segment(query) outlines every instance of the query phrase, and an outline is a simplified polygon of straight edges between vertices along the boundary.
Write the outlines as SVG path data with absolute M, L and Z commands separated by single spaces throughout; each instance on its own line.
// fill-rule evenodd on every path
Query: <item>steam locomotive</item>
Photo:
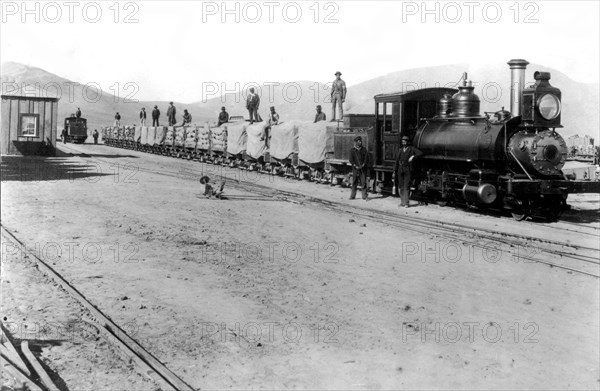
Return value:
M 550 85 L 550 73 L 534 72 L 535 84 L 525 88 L 525 72 L 528 61 L 519 59 L 508 62 L 511 69 L 511 110 L 480 114 L 480 101 L 465 73 L 458 88 L 428 88 L 404 92 L 375 95 L 375 114 L 345 115 L 343 122 L 314 124 L 310 122 L 291 121 L 271 128 L 265 144 L 266 122 L 250 125 L 243 121 L 215 126 L 208 124 L 200 126 L 148 128 L 102 128 L 105 144 L 226 165 L 334 184 L 349 183 L 351 175 L 349 155 L 355 136 L 360 135 L 369 152 L 371 172 L 370 188 L 376 192 L 394 192 L 393 167 L 403 136 L 408 136 L 424 154 L 414 161 L 411 197 L 424 203 L 436 202 L 443 206 L 449 202 L 482 209 L 509 210 L 515 219 L 522 220 L 531 215 L 538 215 L 555 220 L 562 210 L 568 207 L 566 200 L 569 193 L 600 192 L 600 182 L 568 180 L 561 171 L 568 152 L 565 141 L 555 130 L 561 128 L 561 90 Z

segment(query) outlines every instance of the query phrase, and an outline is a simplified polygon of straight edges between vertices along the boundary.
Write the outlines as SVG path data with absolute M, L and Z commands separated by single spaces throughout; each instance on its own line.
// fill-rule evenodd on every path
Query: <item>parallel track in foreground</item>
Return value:
M 195 390 L 186 383 L 146 350 L 135 340 L 128 336 L 122 329 L 99 310 L 82 294 L 68 282 L 57 272 L 27 248 L 25 244 L 21 241 L 10 231 L 4 225 L 0 224 L 0 230 L 3 236 L 19 248 L 23 253 L 28 255 L 28 259 L 36 265 L 40 271 L 61 287 L 75 300 L 88 310 L 92 314 L 94 324 L 103 335 L 118 351 L 136 364 L 142 374 L 157 382 L 166 389 L 173 390 Z
M 498 232 L 490 229 L 470 227 L 462 224 L 426 218 L 394 214 L 364 207 L 351 206 L 339 202 L 331 201 L 291 191 L 279 189 L 247 181 L 228 179 L 232 187 L 267 197 L 298 204 L 315 206 L 338 213 L 344 213 L 379 222 L 402 229 L 443 238 L 486 250 L 490 249 L 489 242 L 493 241 L 505 244 L 511 248 L 526 250 L 524 254 L 518 253 L 513 255 L 515 259 L 543 264 L 576 273 L 593 277 L 600 278 L 600 248 L 596 248 L 548 239 L 505 232 Z M 136 167 L 141 171 L 153 174 L 182 179 L 180 172 L 142 167 Z M 186 179 L 191 180 L 197 180 L 204 174 L 200 173 L 186 172 Z M 90 156 L 89 158 L 106 164 L 115 164 L 106 160 Z M 562 263 L 551 262 L 543 258 L 548 257 L 559 258 Z M 481 240 L 489 243 L 481 244 Z M 580 269 L 583 265 L 587 269 Z

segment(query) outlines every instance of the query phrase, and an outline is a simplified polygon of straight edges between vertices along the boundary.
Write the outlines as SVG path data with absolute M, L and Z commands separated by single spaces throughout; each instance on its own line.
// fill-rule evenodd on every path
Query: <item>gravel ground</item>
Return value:
M 494 263 L 473 248 L 463 247 L 459 259 L 449 252 L 460 244 L 340 213 L 260 196 L 226 186 L 227 201 L 201 198 L 202 189 L 192 174 L 207 172 L 214 178 L 223 173 L 200 164 L 101 146 L 66 146 L 65 151 L 86 153 L 45 160 L 2 157 L 2 223 L 119 325 L 128 329 L 141 344 L 193 387 L 207 389 L 599 389 L 599 280 L 534 263 L 517 262 L 506 252 Z M 559 223 L 524 222 L 519 225 L 508 218 L 434 206 L 398 210 L 396 199 L 376 197 L 367 203 L 347 200 L 348 189 L 264 178 L 252 180 L 273 187 L 400 214 L 418 215 L 480 227 L 597 245 L 598 220 L 598 195 L 570 196 L 574 209 Z M 39 353 L 46 363 L 64 382 L 63 389 L 154 389 L 134 369 L 103 352 L 111 350 L 99 341 L 86 341 L 78 345 L 64 340 L 58 345 L 40 343 Z M 30 283 L 27 262 L 8 262 L 2 256 L 2 312 L 11 322 L 77 322 L 82 319 L 81 310 L 60 292 L 39 278 Z M 153 174 L 137 168 L 177 171 L 177 177 Z

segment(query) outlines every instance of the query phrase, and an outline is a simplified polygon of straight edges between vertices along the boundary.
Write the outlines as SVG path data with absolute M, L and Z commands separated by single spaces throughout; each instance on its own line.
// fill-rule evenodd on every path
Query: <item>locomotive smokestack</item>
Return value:
M 525 60 L 521 59 L 514 59 L 506 63 L 510 66 L 511 72 L 511 93 L 510 110 L 513 117 L 521 115 L 521 100 L 522 92 L 524 88 L 525 78 L 525 70 L 529 62 Z

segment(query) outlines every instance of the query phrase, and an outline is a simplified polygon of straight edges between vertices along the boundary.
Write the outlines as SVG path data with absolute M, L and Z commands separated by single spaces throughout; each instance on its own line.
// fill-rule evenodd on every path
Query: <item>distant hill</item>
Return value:
M 348 96 L 344 106 L 347 113 L 374 113 L 373 96 L 380 93 L 446 85 L 453 86 L 465 71 L 476 86 L 475 91 L 481 99 L 481 111 L 497 111 L 503 106 L 508 109 L 510 104 L 510 71 L 508 65 L 500 63 L 483 66 L 471 66 L 467 64 L 455 64 L 405 70 L 388 74 L 348 87 Z M 600 137 L 599 109 L 600 101 L 598 84 L 575 82 L 563 73 L 554 69 L 531 63 L 526 71 L 526 84 L 533 83 L 533 72 L 537 70 L 552 72 L 551 84 L 561 89 L 563 96 L 563 113 L 562 122 L 565 127 L 559 132 L 566 137 L 576 134 L 587 134 L 599 141 Z M 330 92 L 323 83 L 310 81 L 293 81 L 269 87 L 263 85 L 260 92 L 261 102 L 259 112 L 262 117 L 267 117 L 269 106 L 274 106 L 282 119 L 300 119 L 309 120 L 314 118 L 315 106 L 320 103 L 329 120 L 331 113 Z M 80 106 L 84 117 L 88 118 L 90 128 L 97 128 L 112 123 L 115 112 L 119 111 L 125 124 L 137 123 L 140 107 L 146 107 L 149 122 L 151 108 L 157 104 L 161 112 L 161 122 L 166 124 L 166 111 L 169 101 L 146 101 L 135 103 L 115 103 L 113 95 L 104 90 L 98 103 L 83 100 L 83 86 L 74 86 L 73 101 L 69 102 L 69 95 L 65 89 L 59 105 L 59 118 L 67 117 Z M 2 64 L 0 76 L 4 93 L 15 85 L 32 85 L 48 86 L 45 91 L 52 94 L 55 90 L 49 82 L 63 86 L 70 81 L 41 69 L 12 62 Z M 219 113 L 221 106 L 225 106 L 230 115 L 249 115 L 245 109 L 245 91 L 187 104 L 175 102 L 180 120 L 184 108 L 189 110 L 195 122 L 214 121 Z M 343 75 L 348 84 L 351 75 Z M 26 91 L 34 90 L 29 86 Z

